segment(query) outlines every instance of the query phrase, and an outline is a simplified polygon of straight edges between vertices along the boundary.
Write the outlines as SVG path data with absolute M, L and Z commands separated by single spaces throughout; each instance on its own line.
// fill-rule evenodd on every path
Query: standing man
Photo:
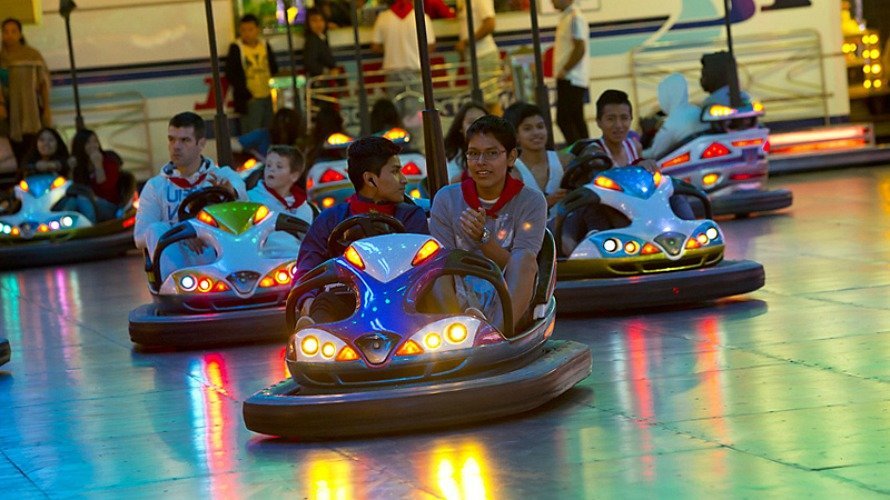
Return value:
M 244 183 L 235 171 L 227 167 L 221 168 L 201 154 L 206 142 L 204 120 L 194 112 L 184 112 L 174 116 L 168 123 L 168 150 L 171 161 L 163 166 L 160 173 L 148 180 L 141 192 L 134 230 L 136 248 L 147 250 L 152 255 L 160 237 L 178 222 L 177 213 L 180 203 L 186 196 L 199 189 L 211 186 L 218 186 L 231 191 L 233 197 L 247 201 L 247 195 Z M 195 264 L 207 249 L 201 241 L 193 239 L 185 241 L 179 255 L 170 256 L 176 252 L 166 252 L 164 262 L 177 268 L 187 264 Z
M 241 134 L 247 133 L 258 128 L 267 127 L 271 119 L 273 110 L 269 83 L 270 77 L 278 72 L 278 66 L 270 45 L 260 37 L 260 28 L 258 18 L 252 14 L 247 14 L 240 19 L 238 31 L 240 37 L 230 45 L 225 64 L 225 76 L 233 89 L 234 105 L 235 109 L 241 116 Z
M 372 43 L 372 51 L 383 54 L 383 69 L 387 76 L 387 95 L 399 106 L 397 96 L 406 89 L 420 91 L 420 73 L 421 65 L 418 44 L 417 32 L 411 0 L 392 0 L 390 8 L 378 15 L 373 28 Z M 430 53 L 434 52 L 435 36 L 429 16 L 425 14 L 426 19 L 426 35 Z
M 584 110 L 584 103 L 589 83 L 589 59 L 588 55 L 589 37 L 589 27 L 587 22 L 573 0 L 552 0 L 554 8 L 563 12 L 557 26 L 554 44 L 554 70 L 557 82 L 557 123 L 561 130 L 567 145 L 589 136 Z
M 476 54 L 480 76 L 480 80 L 485 80 L 494 76 L 500 76 L 499 68 L 501 64 L 500 53 L 493 36 L 496 26 L 494 0 L 472 0 L 474 38 L 476 42 Z M 454 48 L 460 55 L 461 61 L 469 60 L 469 51 L 467 46 L 469 39 L 466 4 L 466 0 L 458 0 L 459 40 Z M 487 95 L 485 100 L 489 101 L 492 97 Z M 486 105 L 491 105 L 492 103 L 486 101 Z

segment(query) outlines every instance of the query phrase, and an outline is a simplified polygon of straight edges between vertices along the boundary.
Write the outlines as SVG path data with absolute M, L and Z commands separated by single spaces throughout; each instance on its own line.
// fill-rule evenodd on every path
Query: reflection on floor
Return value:
M 529 414 L 484 425 L 390 438 L 308 444 L 268 440 L 244 430 L 239 403 L 256 390 L 284 377 L 283 346 L 271 344 L 192 352 L 142 353 L 132 351 L 127 334 L 127 311 L 148 299 L 139 258 L 0 274 L 0 336 L 11 339 L 14 358 L 0 370 L 0 481 L 4 494 L 19 498 L 74 495 L 202 497 L 269 496 L 284 493 L 309 498 L 428 498 L 737 497 L 802 497 L 865 498 L 890 491 L 890 174 L 890 167 L 783 177 L 773 184 L 794 189 L 795 206 L 785 214 L 724 222 L 730 258 L 751 258 L 766 265 L 767 286 L 757 293 L 695 308 L 596 318 L 560 317 L 554 336 L 588 343 L 594 354 L 594 374 L 557 401 Z

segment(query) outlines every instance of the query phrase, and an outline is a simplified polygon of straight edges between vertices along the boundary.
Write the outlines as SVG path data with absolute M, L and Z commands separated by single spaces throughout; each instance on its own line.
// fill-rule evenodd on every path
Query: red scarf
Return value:
M 391 203 L 393 202 L 376 203 L 372 201 L 368 201 L 361 198 L 355 193 L 346 200 L 349 205 L 349 212 L 354 215 L 372 212 L 376 212 L 391 216 L 394 216 L 397 203 Z
M 504 188 L 500 196 L 494 205 L 490 208 L 485 209 L 485 214 L 492 218 L 498 218 L 498 212 L 520 192 L 524 186 L 523 182 L 513 177 L 508 173 L 506 177 Z M 475 182 L 471 177 L 461 182 L 461 190 L 465 201 L 469 207 L 478 210 L 481 206 Z
M 294 209 L 302 205 L 306 201 L 307 197 L 306 191 L 295 184 L 291 186 L 290 193 L 294 199 L 293 204 L 288 204 L 286 200 L 275 190 L 268 188 L 263 180 L 263 187 L 270 193 L 288 210 Z
M 400 19 L 403 19 L 413 11 L 414 6 L 412 0 L 395 0 L 390 8 Z
M 181 177 L 175 177 L 171 176 L 167 178 L 175 185 L 180 188 L 185 189 L 190 189 L 195 187 L 201 184 L 205 179 L 207 175 L 207 172 L 203 172 L 194 182 L 190 182 L 187 178 Z

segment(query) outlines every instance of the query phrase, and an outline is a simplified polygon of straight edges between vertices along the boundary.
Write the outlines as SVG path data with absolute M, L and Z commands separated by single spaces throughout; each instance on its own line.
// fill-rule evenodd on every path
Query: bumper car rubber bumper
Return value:
M 512 371 L 463 379 L 374 388 L 342 390 L 335 388 L 303 388 L 289 378 L 253 395 L 242 405 L 246 428 L 258 433 L 289 438 L 318 439 L 396 433 L 463 424 L 506 416 L 531 410 L 557 397 L 588 376 L 592 369 L 592 356 L 588 347 L 576 342 L 551 340 L 545 343 L 541 355 L 523 367 Z
M 179 314 L 159 315 L 154 303 L 142 305 L 129 313 L 129 330 L 131 341 L 143 347 L 173 347 L 194 348 L 224 344 L 271 341 L 284 341 L 290 336 L 287 330 L 284 306 L 240 310 L 199 314 Z
M 122 254 L 134 248 L 133 231 L 128 230 L 107 235 L 59 241 L 42 240 L 31 243 L 19 243 L 8 245 L 0 245 L 0 269 L 10 269 L 72 263 L 76 262 L 109 258 Z
M 740 190 L 724 195 L 711 197 L 712 210 L 715 216 L 728 215 L 745 215 L 753 213 L 766 212 L 782 209 L 791 206 L 793 202 L 793 193 L 787 189 L 763 190 L 750 190 Z
M 648 308 L 700 302 L 751 292 L 762 287 L 765 282 L 765 271 L 761 264 L 750 260 L 734 261 L 725 260 L 713 266 L 689 270 L 675 271 L 623 277 L 558 281 L 554 294 L 557 300 L 557 311 L 563 313 L 624 310 Z
M 4 365 L 10 360 L 11 356 L 11 348 L 9 343 L 7 339 L 0 338 L 0 366 Z

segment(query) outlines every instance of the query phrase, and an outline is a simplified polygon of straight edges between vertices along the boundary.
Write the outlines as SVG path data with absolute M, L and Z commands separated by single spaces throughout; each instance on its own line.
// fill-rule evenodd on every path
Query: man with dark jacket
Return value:
M 241 116 L 241 134 L 267 126 L 271 120 L 273 110 L 269 83 L 270 77 L 278 72 L 278 68 L 273 51 L 268 43 L 260 37 L 259 21 L 255 15 L 247 14 L 240 19 L 238 32 L 240 37 L 230 45 L 225 63 L 225 75 L 233 91 L 235 109 Z

